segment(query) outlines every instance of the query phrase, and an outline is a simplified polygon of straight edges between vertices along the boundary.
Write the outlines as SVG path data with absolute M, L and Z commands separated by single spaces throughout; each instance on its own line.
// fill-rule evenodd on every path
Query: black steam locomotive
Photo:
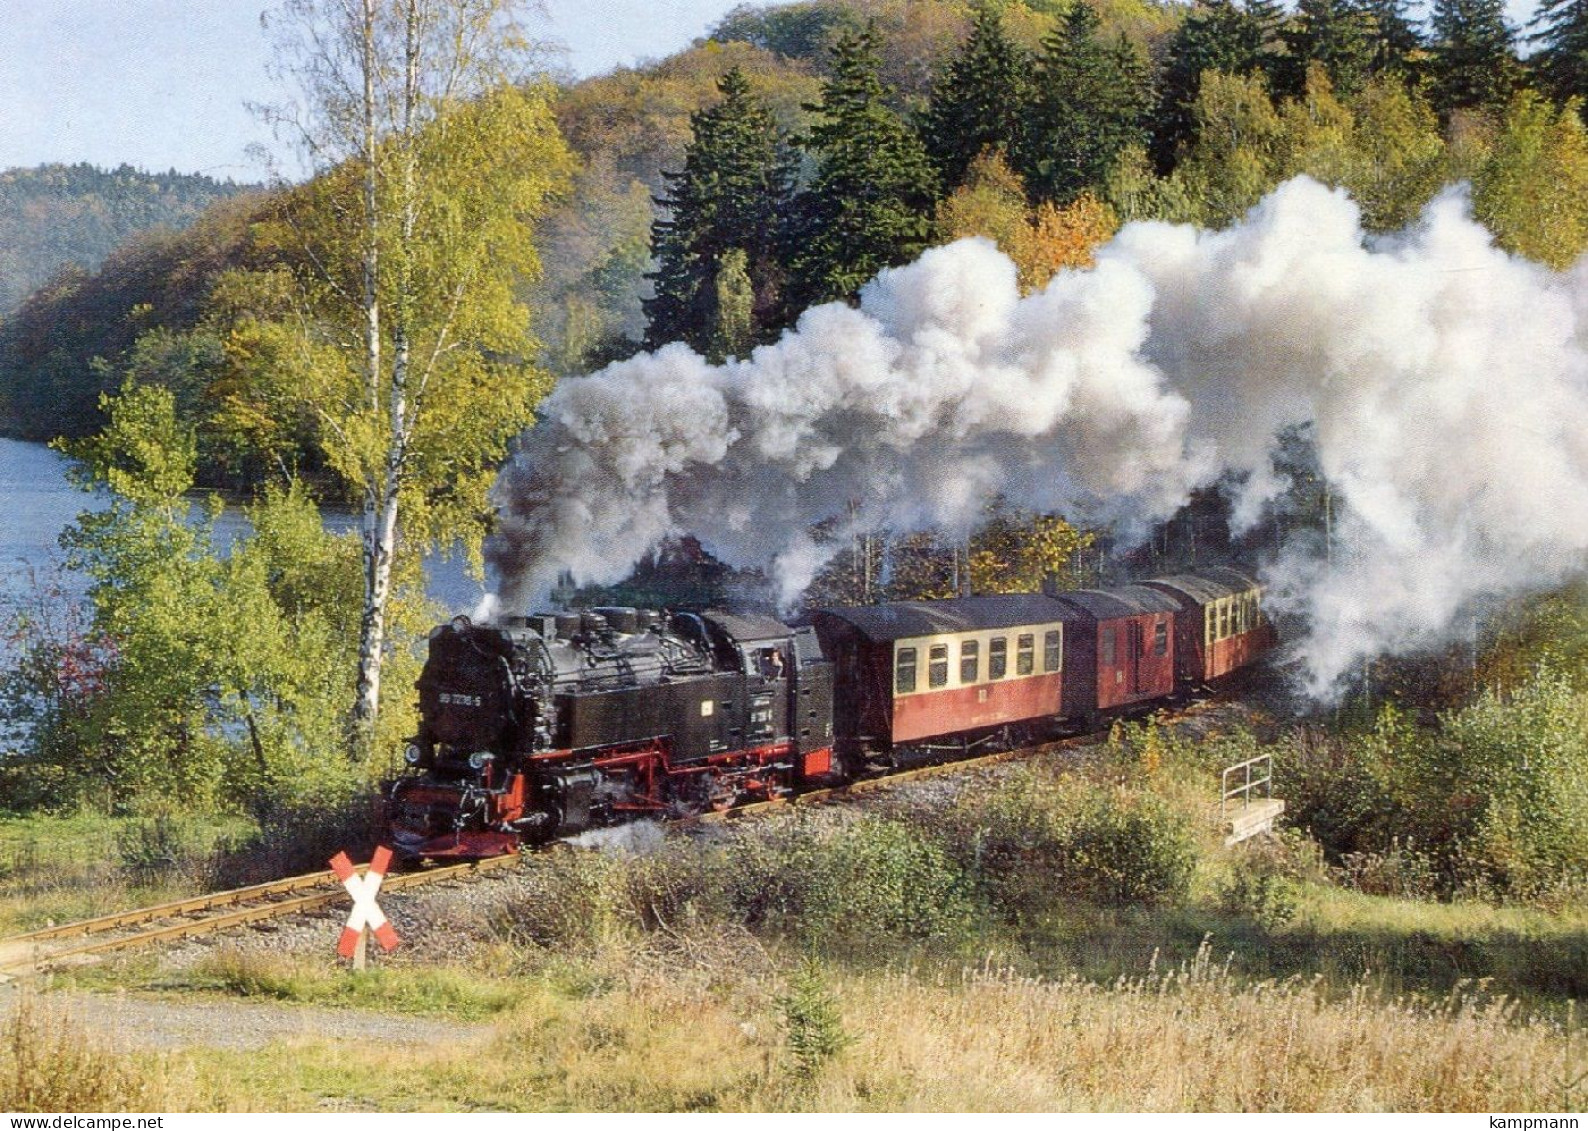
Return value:
M 389 790 L 386 824 L 394 850 L 406 858 L 488 857 L 558 836 L 638 817 L 700 813 L 843 781 L 865 766 L 1039 739 L 1063 726 L 1094 726 L 1101 717 L 1158 703 L 1246 668 L 1276 644 L 1256 579 L 1232 569 L 1216 568 L 1110 589 L 901 603 L 818 611 L 811 628 L 793 628 L 767 616 L 610 608 L 476 625 L 461 617 L 433 631 L 420 681 L 421 729 L 404 751 L 409 770 Z
M 508 619 L 499 626 L 478 626 L 461 617 L 434 631 L 418 686 L 422 725 L 404 753 L 412 772 L 396 781 L 389 794 L 388 824 L 393 847 L 408 858 L 481 857 L 514 850 L 518 845 L 637 817 L 691 813 L 780 797 L 833 773 L 833 672 L 811 631 L 793 629 L 769 617 L 715 612 L 663 614 L 632 608 L 604 608 L 568 615 Z

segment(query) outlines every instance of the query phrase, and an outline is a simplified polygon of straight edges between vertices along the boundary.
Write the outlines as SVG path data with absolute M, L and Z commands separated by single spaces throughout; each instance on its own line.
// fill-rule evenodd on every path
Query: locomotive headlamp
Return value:
M 468 760 L 470 767 L 476 770 L 483 769 L 486 764 L 495 757 L 489 752 L 479 751 L 470 755 Z
M 423 752 L 417 744 L 413 743 L 408 743 L 404 750 L 404 760 L 410 766 L 418 766 L 422 760 L 423 756 Z

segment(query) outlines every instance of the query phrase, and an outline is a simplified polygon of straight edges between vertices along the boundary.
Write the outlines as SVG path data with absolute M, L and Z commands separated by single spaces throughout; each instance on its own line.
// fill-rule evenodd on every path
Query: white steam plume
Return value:
M 1416 229 L 1368 248 L 1350 199 L 1304 178 L 1280 187 L 1235 228 L 1216 233 L 1157 223 L 1130 224 L 1099 253 L 1096 269 L 1060 274 L 1042 293 L 1020 298 L 1013 265 L 985 240 L 962 241 L 880 275 L 863 290 L 859 310 L 836 304 L 810 309 L 781 341 L 718 368 L 678 344 L 559 385 L 496 488 L 502 521 L 488 549 L 509 610 L 541 597 L 563 569 L 585 582 L 615 582 L 666 535 L 691 532 L 729 563 L 769 565 L 791 601 L 833 550 L 810 542 L 808 527 L 852 512 L 859 528 L 967 530 L 998 491 L 1020 506 L 1136 525 L 1165 517 L 1224 470 L 1246 473 L 1235 513 L 1249 521 L 1286 485 L 1271 470 L 1276 432 L 1309 421 L 1342 510 L 1331 563 L 1291 549 L 1266 571 L 1278 597 L 1306 614 L 1312 631 L 1303 648 L 1315 691 L 1326 689 L 1359 656 L 1438 642 L 1467 601 L 1549 583 L 1582 566 L 1588 547 L 1588 264 L 1560 275 L 1499 252 L 1454 191 L 1436 200 Z

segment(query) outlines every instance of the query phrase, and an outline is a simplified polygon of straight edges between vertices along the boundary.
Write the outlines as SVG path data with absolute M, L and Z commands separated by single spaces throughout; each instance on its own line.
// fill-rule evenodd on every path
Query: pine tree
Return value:
M 1313 64 L 1321 65 L 1335 91 L 1345 96 L 1358 91 L 1371 72 L 1374 56 L 1373 17 L 1349 0 L 1299 0 L 1296 15 L 1283 32 L 1290 56 L 1280 92 L 1292 97 L 1299 96 L 1305 91 L 1308 68 Z
M 1372 20 L 1372 46 L 1373 52 L 1371 68 L 1373 74 L 1389 73 L 1410 81 L 1417 77 L 1424 45 L 1418 30 L 1406 13 L 1408 0 L 1360 0 L 1361 8 Z
M 1145 116 L 1151 101 L 1145 66 L 1124 38 L 1112 46 L 1104 44 L 1098 35 L 1099 19 L 1094 9 L 1083 0 L 1072 5 L 1059 27 L 1044 40 L 1044 51 L 1035 81 L 1035 93 L 1028 126 L 1017 156 L 1018 168 L 1035 198 L 1066 204 L 1087 188 L 1101 185 L 1122 148 L 1145 143 Z
M 658 202 L 669 214 L 653 225 L 652 250 L 658 266 L 652 276 L 656 296 L 643 302 L 648 322 L 646 345 L 652 349 L 672 341 L 683 341 L 702 353 L 716 355 L 718 277 L 726 255 L 735 249 L 744 253 L 740 271 L 748 277 L 753 295 L 748 332 L 752 341 L 764 340 L 781 325 L 780 227 L 788 212 L 793 174 L 792 152 L 769 110 L 751 91 L 747 78 L 735 67 L 718 82 L 721 101 L 692 115 L 692 135 L 681 172 L 664 174 L 670 194 Z
M 795 311 L 811 304 L 851 296 L 880 269 L 910 260 L 930 242 L 937 178 L 919 138 L 885 102 L 885 89 L 879 77 L 878 35 L 873 24 L 858 32 L 846 32 L 834 47 L 831 77 L 824 83 L 822 102 L 804 107 L 819 118 L 804 141 L 817 166 L 812 183 L 796 202 L 797 219 L 790 255 L 791 293 Z
M 1010 150 L 1020 133 L 1028 92 L 1029 56 L 1005 36 L 1000 16 L 991 4 L 978 5 L 970 35 L 939 77 L 920 127 L 922 138 L 946 189 L 961 185 L 972 162 L 986 149 Z
M 1203 0 L 1186 16 L 1169 45 L 1167 63 L 1160 81 L 1160 96 L 1154 119 L 1156 126 L 1152 142 L 1153 160 L 1160 172 L 1167 173 L 1196 138 L 1195 106 L 1199 97 L 1203 73 L 1210 71 L 1242 76 L 1257 68 L 1263 45 L 1262 30 L 1252 18 L 1229 0 Z
M 1443 119 L 1458 110 L 1500 110 L 1520 83 L 1520 66 L 1514 50 L 1515 34 L 1504 17 L 1504 0 L 1435 0 L 1430 20 L 1433 41 L 1430 48 L 1431 100 Z
M 1574 97 L 1585 98 L 1583 106 L 1588 108 L 1588 0 L 1541 0 L 1531 26 L 1538 29 L 1529 39 L 1540 46 L 1532 61 L 1546 88 L 1554 97 L 1563 101 Z
M 1280 89 L 1293 66 L 1285 33 L 1290 17 L 1278 0 L 1243 0 L 1244 13 L 1255 29 L 1258 45 L 1254 66 L 1262 73 L 1270 92 Z

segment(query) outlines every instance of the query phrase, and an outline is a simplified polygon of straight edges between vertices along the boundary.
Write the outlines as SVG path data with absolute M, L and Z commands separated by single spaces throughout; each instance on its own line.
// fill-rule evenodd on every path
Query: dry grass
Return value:
M 80 1023 L 60 1012 L 42 1006 L 32 997 L 23 997 L 0 1032 L 0 1110 L 19 1112 L 122 1112 L 163 1111 L 171 1108 L 171 1098 L 163 1083 L 164 1072 L 149 1073 L 148 1067 L 130 1058 L 100 1049 Z
M 1398 1111 L 1524 1110 L 1566 1106 L 1560 1089 L 1567 1048 L 1557 1027 L 1520 1019 L 1514 1003 L 1473 993 L 1441 1008 L 1386 999 L 1362 983 L 1332 1002 L 1317 983 L 1296 981 L 1241 987 L 1202 952 L 1192 964 L 1104 988 L 1078 981 L 1045 983 L 984 972 L 951 989 L 901 977 L 843 984 L 844 1011 L 861 1040 L 812 1101 L 833 1111 L 854 1107 L 931 1110 Z
M 1570 1108 L 1584 1097 L 1562 1089 L 1571 1060 L 1562 1026 L 1522 1015 L 1516 1004 L 1470 987 L 1441 1004 L 1391 998 L 1364 984 L 1330 989 L 1318 980 L 1245 984 L 1225 971 L 1206 947 L 1192 963 L 1103 986 L 1076 979 L 1044 982 L 998 970 L 881 974 L 824 972 L 827 989 L 841 1009 L 844 1049 L 812 1073 L 804 1073 L 788 1044 L 779 998 L 787 992 L 792 960 L 773 960 L 739 935 L 679 941 L 672 953 L 622 951 L 581 963 L 555 958 L 522 978 L 524 997 L 485 1040 L 461 1047 L 399 1050 L 293 1046 L 252 1053 L 193 1052 L 191 1075 L 209 1101 L 233 1109 L 630 1110 L 1410 1110 L 1526 1110 Z M 725 976 L 722 960 L 745 943 L 746 973 Z

